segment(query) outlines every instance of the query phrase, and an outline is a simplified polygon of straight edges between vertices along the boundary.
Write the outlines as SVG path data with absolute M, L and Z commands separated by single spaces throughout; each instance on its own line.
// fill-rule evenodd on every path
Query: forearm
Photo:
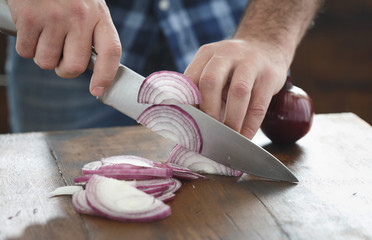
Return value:
M 267 0 L 251 0 L 241 21 L 234 36 L 235 39 L 254 40 L 261 42 L 272 44 L 273 46 L 278 47 L 285 53 L 288 66 L 292 60 L 295 50 L 304 35 L 316 13 L 324 0 L 283 0 L 279 1 Z

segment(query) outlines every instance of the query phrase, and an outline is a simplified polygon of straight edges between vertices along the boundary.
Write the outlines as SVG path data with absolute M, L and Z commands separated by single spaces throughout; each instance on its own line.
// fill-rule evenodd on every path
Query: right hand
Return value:
M 65 0 L 61 1 L 57 0 L 8 0 L 8 2 L 12 17 L 17 29 L 17 36 L 16 49 L 19 55 L 25 58 L 34 58 L 35 63 L 43 69 L 50 70 L 54 69 L 59 76 L 63 78 L 72 78 L 76 77 L 85 71 L 89 62 L 91 51 L 91 47 L 94 46 L 97 53 L 97 57 L 90 85 L 90 91 L 95 96 L 102 95 L 105 90 L 111 83 L 115 76 L 120 62 L 121 54 L 121 46 L 118 34 L 113 23 L 107 6 L 104 0 Z

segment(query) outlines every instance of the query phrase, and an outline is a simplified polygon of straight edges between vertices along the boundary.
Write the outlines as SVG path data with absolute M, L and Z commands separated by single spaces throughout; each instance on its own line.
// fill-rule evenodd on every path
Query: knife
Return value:
M 265 178 L 279 181 L 298 182 L 298 180 L 287 167 L 271 154 L 242 135 L 196 108 L 190 105 L 177 105 L 192 116 L 200 129 L 203 141 L 202 155 L 222 164 L 249 174 Z M 137 97 L 141 84 L 145 78 L 124 65 L 120 65 L 113 82 L 103 95 L 97 98 L 103 103 L 112 107 L 130 117 L 136 120 L 141 113 L 151 105 L 145 104 L 138 104 Z M 9 9 L 5 0 L 0 0 L 0 30 L 8 34 L 16 35 L 16 29 L 11 17 Z M 90 65 L 91 69 L 95 62 L 95 55 L 93 50 Z

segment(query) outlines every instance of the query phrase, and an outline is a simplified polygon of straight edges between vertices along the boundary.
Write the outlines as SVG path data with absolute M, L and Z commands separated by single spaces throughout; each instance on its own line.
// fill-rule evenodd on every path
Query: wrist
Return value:
M 299 0 L 295 1 L 287 0 L 278 1 L 266 0 L 251 0 L 233 38 L 252 42 L 252 41 L 278 51 L 283 55 L 288 66 L 290 65 L 294 56 L 297 47 L 309 26 L 322 0 Z

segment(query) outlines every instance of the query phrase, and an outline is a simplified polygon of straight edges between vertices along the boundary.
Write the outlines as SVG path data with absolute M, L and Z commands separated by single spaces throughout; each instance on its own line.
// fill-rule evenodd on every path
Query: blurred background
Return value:
M 315 25 L 310 29 L 297 50 L 291 69 L 292 80 L 294 84 L 302 88 L 312 97 L 316 113 L 353 112 L 370 124 L 372 124 L 372 84 L 372 0 L 328 0 L 319 14 L 315 21 Z M 0 133 L 9 133 L 7 104 L 6 97 L 6 84 L 4 72 L 4 65 L 6 54 L 6 36 L 0 34 Z

